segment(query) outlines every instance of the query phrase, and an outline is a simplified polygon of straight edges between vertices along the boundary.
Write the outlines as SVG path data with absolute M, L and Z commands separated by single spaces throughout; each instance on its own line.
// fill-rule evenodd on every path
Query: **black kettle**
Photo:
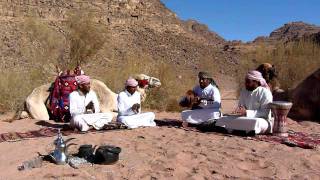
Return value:
M 90 162 L 94 162 L 94 151 L 96 146 L 88 145 L 90 144 L 84 144 L 86 145 L 81 145 L 79 148 L 79 150 L 77 156 L 81 158 L 83 158 Z
M 109 145 L 105 145 L 97 148 L 95 152 L 95 158 L 94 156 L 95 163 L 100 164 L 106 164 L 104 165 L 112 164 L 118 161 L 119 159 L 119 155 L 121 151 L 121 148 L 119 147 Z

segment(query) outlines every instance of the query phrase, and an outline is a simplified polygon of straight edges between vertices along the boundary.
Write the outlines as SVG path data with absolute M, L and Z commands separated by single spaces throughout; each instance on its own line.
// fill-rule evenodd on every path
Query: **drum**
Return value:
M 269 106 L 272 112 L 274 118 L 273 129 L 273 134 L 280 136 L 282 136 L 287 137 L 288 135 L 286 127 L 287 116 L 292 106 L 292 104 L 291 102 L 279 101 L 275 101 L 271 103 L 270 102 Z

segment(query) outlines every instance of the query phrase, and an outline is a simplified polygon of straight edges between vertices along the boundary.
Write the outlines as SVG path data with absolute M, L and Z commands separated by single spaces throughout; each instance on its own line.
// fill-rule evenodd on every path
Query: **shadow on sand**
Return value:
M 72 129 L 69 125 L 68 123 L 59 123 L 46 121 L 42 120 L 43 121 L 39 121 L 34 124 L 39 125 L 45 127 L 58 129 L 65 130 L 72 130 Z
M 205 124 L 196 125 L 192 124 L 189 124 L 188 129 L 186 129 L 184 130 L 191 131 L 195 131 L 203 133 L 213 133 L 226 134 L 224 135 L 230 134 L 226 129 L 224 128 L 215 126 L 215 123 L 209 123 Z M 157 126 L 165 126 L 171 128 L 177 128 L 184 129 L 182 126 L 182 122 L 181 120 L 173 119 L 164 119 L 162 120 L 155 120 Z M 249 136 L 253 136 L 255 135 L 254 131 L 247 133 L 244 131 L 239 131 L 235 130 L 230 133 L 233 135 L 245 137 Z

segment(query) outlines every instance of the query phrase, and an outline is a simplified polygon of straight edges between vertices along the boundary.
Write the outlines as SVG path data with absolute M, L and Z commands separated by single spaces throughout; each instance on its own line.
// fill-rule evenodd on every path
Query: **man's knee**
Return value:
M 154 120 L 155 118 L 155 113 L 152 112 L 148 112 L 147 114 L 150 119 Z
M 113 118 L 113 114 L 111 113 L 104 113 L 105 118 L 109 120 L 112 120 Z

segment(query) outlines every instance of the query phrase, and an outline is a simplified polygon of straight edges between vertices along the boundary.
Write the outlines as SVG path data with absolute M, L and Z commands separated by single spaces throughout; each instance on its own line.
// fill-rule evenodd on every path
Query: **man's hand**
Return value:
M 140 106 L 141 105 L 137 103 L 135 104 L 131 107 L 131 108 L 133 112 L 138 113 L 139 113 Z
M 196 96 L 193 101 L 195 101 L 193 103 L 197 105 L 199 105 L 201 102 L 201 98 L 197 96 Z
M 243 106 L 239 106 L 234 112 L 235 114 L 243 116 L 246 116 L 246 108 Z
M 86 111 L 91 110 L 92 110 L 93 113 L 95 113 L 94 105 L 92 101 L 90 101 L 86 107 Z

